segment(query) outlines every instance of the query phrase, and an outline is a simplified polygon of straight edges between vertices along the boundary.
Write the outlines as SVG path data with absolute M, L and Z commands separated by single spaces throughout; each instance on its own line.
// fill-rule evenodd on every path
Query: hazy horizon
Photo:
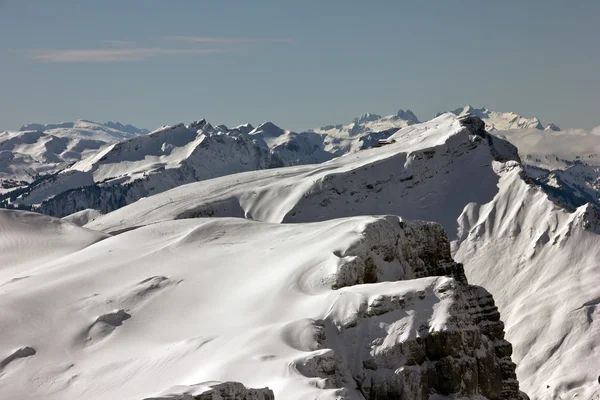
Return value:
M 563 128 L 592 128 L 599 125 L 600 81 L 596 76 L 600 63 L 596 40 L 600 31 L 595 19 L 600 11 L 600 3 L 589 1 L 574 3 L 545 1 L 489 3 L 466 0 L 452 3 L 382 1 L 375 4 L 351 1 L 342 6 L 312 1 L 284 4 L 275 1 L 243 2 L 146 1 L 86 3 L 71 1 L 35 2 L 0 1 L 0 69 L 4 82 L 0 104 L 0 130 L 14 130 L 27 123 L 51 123 L 87 119 L 99 122 L 118 121 L 149 129 L 164 125 L 204 118 L 215 124 L 233 125 L 271 121 L 280 126 L 297 131 L 334 123 L 347 123 L 363 113 L 394 114 L 399 108 L 412 110 L 422 121 L 432 118 L 436 112 L 451 110 L 467 104 L 539 118 L 545 124 L 554 123 Z

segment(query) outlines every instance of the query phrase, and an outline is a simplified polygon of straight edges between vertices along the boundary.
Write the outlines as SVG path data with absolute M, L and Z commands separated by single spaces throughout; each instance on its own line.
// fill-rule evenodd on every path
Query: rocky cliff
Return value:
M 479 396 L 488 399 L 527 399 L 520 390 L 515 371 L 515 364 L 511 361 L 512 345 L 504 339 L 504 326 L 491 294 L 481 287 L 468 284 L 462 265 L 452 260 L 447 235 L 440 225 L 432 223 L 410 223 L 389 217 L 367 227 L 364 242 L 340 255 L 348 262 L 342 263 L 335 276 L 334 288 L 342 288 L 367 283 L 440 277 L 424 290 L 409 291 L 401 295 L 397 293 L 384 293 L 371 300 L 363 297 L 354 301 L 352 318 L 336 319 L 335 307 L 325 319 L 316 322 L 317 338 L 321 352 L 303 362 L 300 369 L 304 374 L 325 379 L 324 387 L 348 387 L 354 383 L 365 399 L 374 400 L 410 398 L 425 400 L 436 394 L 460 398 L 473 398 Z M 417 314 L 425 312 L 427 300 L 432 294 L 440 303 L 434 310 L 434 317 L 427 320 Z M 350 295 L 342 291 L 341 296 Z

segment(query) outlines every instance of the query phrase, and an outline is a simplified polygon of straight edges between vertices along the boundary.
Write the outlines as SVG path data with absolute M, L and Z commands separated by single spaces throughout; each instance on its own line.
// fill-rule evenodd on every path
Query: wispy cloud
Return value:
M 123 62 L 141 61 L 163 56 L 176 56 L 208 55 L 229 52 L 237 49 L 241 46 L 262 43 L 287 43 L 289 39 L 257 38 L 229 37 L 179 36 L 165 36 L 150 39 L 155 42 L 160 42 L 155 46 L 141 46 L 136 42 L 125 40 L 104 40 L 105 48 L 73 49 L 41 49 L 21 51 L 30 59 L 47 62 L 70 63 Z M 174 42 L 178 42 L 186 48 L 176 47 Z
M 132 47 L 136 45 L 136 42 L 127 40 L 104 40 L 103 43 L 105 43 L 111 46 L 120 47 Z
M 141 61 L 162 56 L 187 55 L 208 55 L 228 52 L 228 49 L 170 49 L 154 47 L 152 48 L 125 48 L 103 49 L 81 49 L 59 50 L 36 50 L 26 51 L 27 56 L 31 59 L 49 62 L 74 63 L 81 62 L 118 62 Z
M 167 40 L 194 43 L 230 45 L 265 43 L 289 43 L 290 39 L 278 38 L 253 38 L 231 37 L 215 37 L 193 36 L 164 36 L 160 39 Z

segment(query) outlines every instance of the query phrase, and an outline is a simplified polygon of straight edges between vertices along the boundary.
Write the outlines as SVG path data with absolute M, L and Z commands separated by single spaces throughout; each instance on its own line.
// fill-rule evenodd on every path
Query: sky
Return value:
M 30 122 L 47 123 L 87 119 L 99 122 L 118 121 L 150 129 L 165 125 L 205 118 L 215 125 L 270 122 L 289 129 L 299 130 L 346 122 L 366 111 L 384 115 L 411 108 L 422 121 L 432 118 L 436 112 L 454 109 L 467 104 L 499 111 L 513 111 L 567 128 L 589 129 L 600 124 L 600 0 L 504 0 L 500 1 L 442 0 L 430 1 L 288 0 L 182 0 L 174 1 L 154 0 L 52 1 L 0 0 L 0 130 L 17 128 Z

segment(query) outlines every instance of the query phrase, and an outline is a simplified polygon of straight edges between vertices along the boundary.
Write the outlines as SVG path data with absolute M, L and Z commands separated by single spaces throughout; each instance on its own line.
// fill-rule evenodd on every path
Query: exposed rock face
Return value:
M 184 388 L 183 393 L 168 394 L 164 396 L 148 398 L 145 400 L 235 400 L 275 400 L 273 392 L 268 388 L 252 389 L 254 388 L 246 388 L 242 383 L 232 381 L 220 383 L 211 383 L 195 385 L 191 387 Z
M 396 222 L 390 217 L 367 228 L 365 241 L 340 256 L 347 261 L 340 266 L 334 288 L 341 288 L 361 284 L 441 276 L 430 289 L 440 302 L 432 317 L 420 320 L 413 315 L 424 312 L 431 294 L 427 290 L 403 295 L 383 295 L 373 300 L 363 299 L 356 307 L 357 312 L 353 318 L 343 321 L 327 319 L 315 322 L 318 341 L 321 346 L 320 353 L 305 361 L 299 369 L 303 374 L 323 378 L 323 388 L 350 387 L 353 380 L 365 399 L 427 399 L 433 394 L 471 398 L 477 396 L 489 399 L 526 399 L 526 395 L 520 392 L 515 372 L 515 364 L 511 361 L 512 345 L 504 339 L 504 326 L 491 294 L 481 287 L 468 284 L 462 265 L 452 260 L 447 235 L 439 224 Z M 437 310 L 446 314 L 441 324 L 435 314 Z M 424 324 L 420 326 L 409 326 L 419 321 Z

